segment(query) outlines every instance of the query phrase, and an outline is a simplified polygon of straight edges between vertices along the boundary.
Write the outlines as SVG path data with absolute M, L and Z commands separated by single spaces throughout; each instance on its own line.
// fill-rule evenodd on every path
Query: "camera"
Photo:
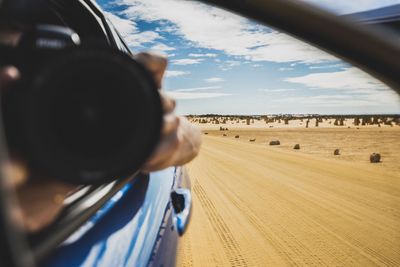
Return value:
M 126 177 L 137 171 L 153 151 L 159 139 L 162 125 L 162 110 L 160 97 L 153 78 L 142 65 L 127 54 L 112 48 L 94 44 L 81 45 L 78 35 L 68 28 L 48 25 L 37 25 L 32 29 L 25 31 L 16 47 L 0 46 L 0 65 L 14 65 L 21 71 L 21 80 L 1 94 L 1 108 L 6 141 L 11 151 L 23 159 L 28 165 L 44 175 L 75 184 L 92 184 L 108 182 L 117 178 Z

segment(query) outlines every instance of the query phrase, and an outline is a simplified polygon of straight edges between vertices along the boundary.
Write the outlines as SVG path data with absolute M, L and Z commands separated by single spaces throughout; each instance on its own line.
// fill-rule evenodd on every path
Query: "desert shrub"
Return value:
M 271 146 L 280 145 L 280 141 L 278 140 L 273 140 L 271 141 L 270 141 L 269 145 Z
M 381 159 L 381 155 L 378 153 L 372 153 L 370 156 L 370 162 L 373 163 L 379 163 Z
M 339 125 L 337 117 L 334 122 L 334 125 L 337 126 Z
M 300 149 L 300 145 L 298 144 L 296 144 L 293 148 L 293 149 L 298 150 Z
M 334 151 L 334 155 L 340 155 L 340 150 L 339 149 L 335 149 Z

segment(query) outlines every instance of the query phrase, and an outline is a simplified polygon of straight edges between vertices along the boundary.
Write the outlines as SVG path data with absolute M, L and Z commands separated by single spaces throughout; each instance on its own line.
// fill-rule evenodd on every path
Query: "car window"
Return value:
M 131 53 L 129 49 L 126 45 L 121 37 L 115 29 L 115 28 L 112 23 L 109 19 L 106 19 L 108 25 L 111 33 L 114 39 L 119 50 L 123 51 L 129 54 Z
M 399 212 L 398 197 L 400 165 L 399 143 L 400 131 L 400 98 L 393 90 L 356 67 L 286 34 L 229 12 L 192 1 L 154 0 L 118 1 L 113 5 L 98 1 L 106 11 L 113 15 L 112 20 L 131 48 L 137 50 L 158 50 L 167 55 L 170 61 L 164 88 L 165 92 L 177 100 L 177 111 L 203 130 L 204 142 L 199 157 L 188 166 L 190 176 L 194 178 L 193 189 L 196 208 L 192 224 L 183 240 L 184 244 L 178 262 L 182 267 L 188 262 L 194 265 L 204 266 L 212 262 L 221 265 L 259 266 L 264 265 L 338 265 L 399 264 L 399 253 L 394 249 L 398 244 L 399 229 L 397 217 Z M 362 9 L 348 9 L 340 14 L 362 11 Z M 332 7 L 348 2 L 334 1 Z

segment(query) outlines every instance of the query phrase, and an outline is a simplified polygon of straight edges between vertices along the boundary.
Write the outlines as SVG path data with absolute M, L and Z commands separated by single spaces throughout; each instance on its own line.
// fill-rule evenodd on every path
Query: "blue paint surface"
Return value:
M 174 167 L 159 172 L 151 173 L 149 178 L 145 177 L 140 177 L 124 187 L 111 199 L 89 220 L 59 247 L 46 261 L 42 266 L 147 266 L 155 244 L 166 209 L 170 201 L 170 193 L 174 180 Z

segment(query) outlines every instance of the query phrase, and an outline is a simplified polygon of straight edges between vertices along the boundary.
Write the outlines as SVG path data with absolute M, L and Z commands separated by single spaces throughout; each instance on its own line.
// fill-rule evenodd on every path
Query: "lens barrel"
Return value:
M 60 51 L 57 55 L 46 61 L 16 88 L 9 90 L 10 94 L 5 94 L 3 98 L 3 114 L 7 140 L 11 148 L 22 154 L 30 166 L 58 179 L 71 183 L 86 184 L 102 183 L 130 175 L 137 171 L 153 151 L 159 139 L 162 125 L 162 111 L 160 97 L 153 79 L 143 67 L 129 56 L 121 52 L 103 48 L 74 48 Z

